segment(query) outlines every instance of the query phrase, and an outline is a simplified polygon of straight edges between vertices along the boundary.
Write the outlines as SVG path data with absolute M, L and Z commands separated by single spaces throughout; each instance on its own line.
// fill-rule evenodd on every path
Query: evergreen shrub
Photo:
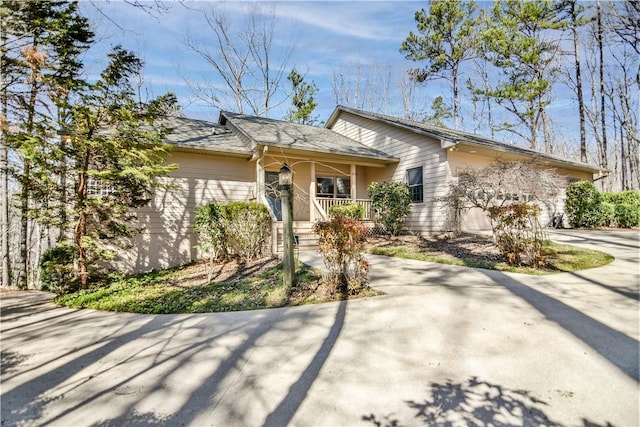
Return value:
M 569 222 L 572 227 L 577 227 L 592 228 L 598 226 L 602 223 L 602 196 L 591 181 L 580 181 L 571 184 L 567 187 L 566 196 L 565 207 Z
M 365 213 L 365 209 L 363 205 L 352 203 L 347 204 L 335 205 L 329 208 L 329 213 L 330 217 L 334 217 L 341 216 L 351 219 L 356 220 L 363 220 Z
M 409 188 L 406 183 L 394 182 L 372 182 L 368 188 L 368 195 L 372 202 L 372 207 L 376 215 L 376 221 L 380 223 L 388 234 L 395 236 L 399 235 L 402 231 L 405 219 L 410 214 L 411 198 Z

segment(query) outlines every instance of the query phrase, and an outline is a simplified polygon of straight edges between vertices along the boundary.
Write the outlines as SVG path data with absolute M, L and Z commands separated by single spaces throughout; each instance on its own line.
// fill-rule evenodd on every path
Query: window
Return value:
M 412 203 L 423 203 L 423 170 L 421 166 L 416 168 L 408 169 L 407 172 L 407 181 L 411 198 Z
M 90 176 L 87 181 L 87 196 L 96 198 L 101 197 L 106 197 L 115 193 L 114 187 L 108 182 L 102 181 Z
M 348 178 L 337 177 L 336 180 L 336 197 L 341 198 L 350 198 L 350 179 Z
M 334 184 L 333 177 L 317 177 L 317 186 L 316 195 L 320 197 L 334 197 Z
M 350 198 L 350 179 L 341 177 L 316 177 L 316 194 L 318 197 L 337 198 Z

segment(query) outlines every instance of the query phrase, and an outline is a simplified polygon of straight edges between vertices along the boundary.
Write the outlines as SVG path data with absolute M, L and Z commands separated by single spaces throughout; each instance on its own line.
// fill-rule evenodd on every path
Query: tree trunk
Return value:
M 24 164 L 24 174 L 21 192 L 20 217 L 19 252 L 17 282 L 17 287 L 21 289 L 27 289 L 28 261 L 27 257 L 28 253 L 27 249 L 28 233 L 29 230 L 28 223 L 29 191 L 27 182 L 30 172 L 30 168 L 29 161 L 25 159 Z
M 572 21 L 571 29 L 573 36 L 576 83 L 576 91 L 578 103 L 579 115 L 580 145 L 580 154 L 581 162 L 587 163 L 586 133 L 585 126 L 585 109 L 582 84 L 580 50 L 577 24 L 576 1 L 572 1 L 570 2 Z
M 620 159 L 621 181 L 621 187 L 623 191 L 629 189 L 627 179 L 627 155 L 624 140 L 624 132 L 622 124 L 620 126 Z
M 9 209 L 10 201 L 8 187 L 8 151 L 6 143 L 6 134 L 4 128 L 2 131 L 2 147 L 0 148 L 1 190 L 0 188 L 2 203 L 0 216 L 2 239 L 2 286 L 11 286 L 11 267 L 9 251 Z
M 550 133 L 548 119 L 545 109 L 541 106 L 540 112 L 543 128 L 543 134 L 545 146 L 545 152 L 553 155 L 553 146 Z
M 28 288 L 29 265 L 28 252 L 29 225 L 30 185 L 31 164 L 29 158 L 24 158 L 23 173 L 21 185 L 20 229 L 18 277 L 17 286 L 22 289 Z M 38 91 L 39 75 L 39 65 L 36 58 L 31 61 L 31 85 L 28 104 L 27 105 L 27 119 L 26 128 L 27 132 L 30 136 L 34 136 L 35 126 L 35 114 Z M 34 40 L 33 47 L 33 51 L 37 53 L 38 47 L 38 43 Z
M 457 65 L 452 67 L 453 92 L 453 107 L 454 129 L 457 130 L 459 129 L 459 99 L 458 76 L 458 69 Z
M 74 229 L 74 241 L 78 251 L 78 263 L 81 288 L 86 289 L 88 285 L 88 262 L 87 251 L 83 241 L 87 233 L 87 213 L 86 208 L 87 186 L 87 174 L 89 163 L 89 155 L 86 151 L 81 160 L 80 171 L 76 191 L 76 196 L 77 200 L 76 211 L 78 215 L 77 223 Z
M 605 94 L 604 67 L 604 57 L 603 36 L 602 13 L 600 2 L 600 0 L 596 0 L 596 7 L 597 39 L 599 58 L 599 72 L 600 94 L 600 114 L 602 139 L 601 162 L 602 168 L 606 170 L 608 167 L 607 152 L 607 147 L 608 143 L 607 138 L 607 132 L 605 112 L 606 111 Z
M 0 83 L 2 90 L 0 95 L 2 112 L 0 118 L 0 172 L 1 176 L 0 189 L 1 206 L 0 217 L 0 232 L 2 236 L 1 252 L 2 264 L 2 286 L 10 286 L 12 278 L 11 275 L 11 267 L 9 251 L 9 209 L 10 203 L 8 181 L 8 143 L 7 139 L 8 125 L 8 106 L 7 81 L 4 67 L 0 66 Z M 2 59 L 6 56 L 7 37 L 4 19 L 0 26 L 0 44 Z

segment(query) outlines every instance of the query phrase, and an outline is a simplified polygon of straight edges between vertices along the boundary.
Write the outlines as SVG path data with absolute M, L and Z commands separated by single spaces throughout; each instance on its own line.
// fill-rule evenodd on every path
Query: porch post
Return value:
M 311 161 L 310 173 L 311 177 L 309 186 L 310 220 L 311 222 L 315 222 L 315 203 L 314 203 L 316 196 L 316 161 Z
M 266 201 L 264 196 L 265 186 L 265 176 L 263 164 L 264 162 L 264 156 L 262 155 L 257 158 L 256 165 L 256 201 L 265 205 Z
M 356 171 L 356 166 L 353 162 L 350 166 L 350 177 L 351 189 L 350 187 L 351 197 L 352 200 L 355 204 L 357 197 L 357 192 Z

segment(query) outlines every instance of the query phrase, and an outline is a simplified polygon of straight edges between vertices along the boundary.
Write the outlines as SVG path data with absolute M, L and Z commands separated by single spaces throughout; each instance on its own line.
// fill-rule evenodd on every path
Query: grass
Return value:
M 434 255 L 420 251 L 408 246 L 376 247 L 369 249 L 372 254 L 419 260 L 443 264 L 463 266 L 535 275 L 545 275 L 566 272 L 570 272 L 599 267 L 614 261 L 614 257 L 603 252 L 580 248 L 574 246 L 546 241 L 542 253 L 545 258 L 546 263 L 543 267 L 535 268 L 528 266 L 521 266 L 511 265 L 504 261 L 485 261 L 447 255 Z
M 321 275 L 318 270 L 302 264 L 297 271 L 297 284 L 292 290 L 286 289 L 282 283 L 282 263 L 261 273 L 223 282 L 214 282 L 197 286 L 181 286 L 184 277 L 188 275 L 189 267 L 169 269 L 123 278 L 89 289 L 57 297 L 55 303 L 74 308 L 89 308 L 108 311 L 158 314 L 201 313 L 249 310 L 299 305 L 334 300 L 321 291 Z M 357 296 L 367 296 L 372 294 L 365 292 Z
M 286 289 L 282 283 L 282 265 L 274 262 L 260 269 L 212 282 L 194 280 L 193 278 L 202 274 L 202 266 L 193 265 L 151 272 L 128 277 L 113 279 L 89 289 L 57 297 L 55 303 L 74 308 L 88 308 L 111 311 L 157 314 L 202 313 L 249 310 L 322 303 L 346 297 L 332 294 L 323 282 L 320 271 L 302 264 L 297 270 L 297 285 L 292 289 Z M 474 259 L 471 255 L 440 254 L 436 255 L 422 252 L 414 247 L 403 245 L 371 248 L 369 253 L 438 263 L 537 275 L 576 271 L 598 267 L 612 262 L 614 258 L 606 253 L 548 241 L 543 249 L 546 265 L 541 268 L 510 265 L 506 262 Z M 374 296 L 380 293 L 366 286 L 352 297 Z

